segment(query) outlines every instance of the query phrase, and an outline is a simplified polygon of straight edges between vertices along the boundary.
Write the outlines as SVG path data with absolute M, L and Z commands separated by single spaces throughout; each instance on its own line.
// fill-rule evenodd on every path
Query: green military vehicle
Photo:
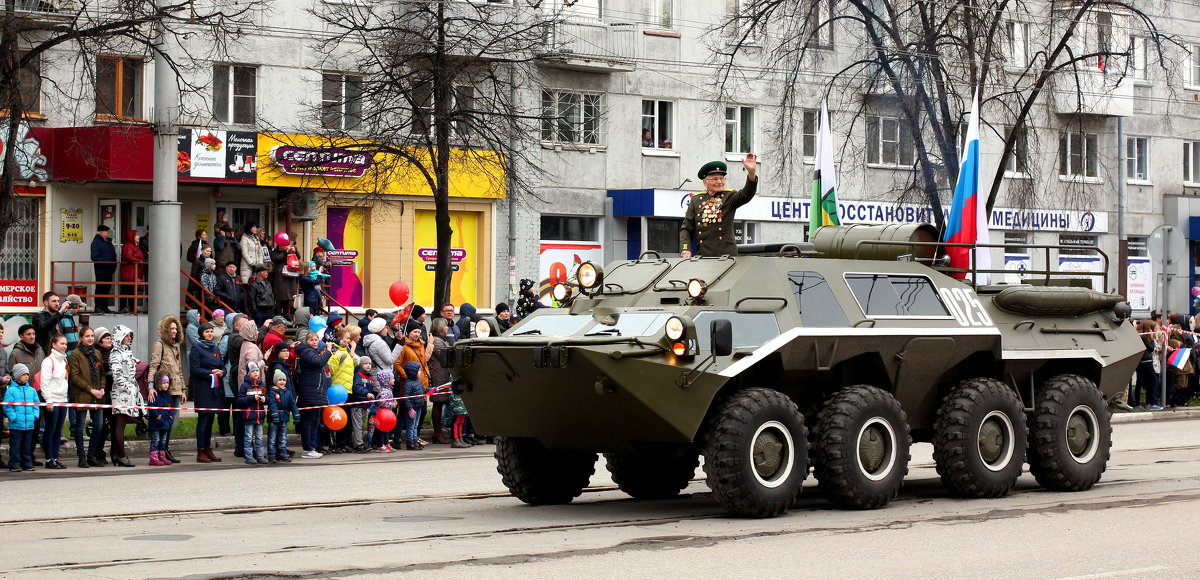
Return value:
M 932 441 L 938 474 L 952 495 L 996 498 L 1010 492 L 1027 461 L 1038 483 L 1053 490 L 1085 490 L 1098 482 L 1109 458 L 1111 428 L 1106 399 L 1124 391 L 1143 350 L 1122 297 L 1079 287 L 1079 282 L 1048 271 L 1031 273 L 1038 284 L 971 286 L 940 264 L 936 230 L 928 225 L 822 227 L 811 243 L 747 248 L 736 257 L 662 258 L 652 252 L 602 268 L 588 262 L 578 270 L 579 294 L 570 299 L 565 285 L 554 289 L 565 308 L 542 308 L 500 336 L 493 320 L 477 321 L 474 338 L 461 340 L 443 357 L 479 431 L 500 436 L 495 454 L 504 483 L 517 498 L 532 505 L 570 503 L 588 484 L 600 452 L 619 488 L 637 499 L 677 496 L 693 477 L 702 454 L 708 487 L 730 513 L 754 517 L 779 516 L 793 504 L 811 467 L 825 494 L 839 507 L 879 508 L 896 495 L 907 473 L 912 441 Z M 1047 254 L 1058 246 L 1034 246 Z

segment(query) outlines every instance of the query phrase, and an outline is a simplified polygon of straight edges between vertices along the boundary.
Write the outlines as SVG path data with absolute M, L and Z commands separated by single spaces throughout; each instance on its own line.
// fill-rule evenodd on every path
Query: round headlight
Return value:
M 677 317 L 670 317 L 665 324 L 665 331 L 667 338 L 673 341 L 678 341 L 683 337 L 686 330 L 686 325 L 683 320 Z
M 687 285 L 687 291 L 689 296 L 694 299 L 697 299 L 705 295 L 707 289 L 707 285 L 703 280 L 697 279 L 691 279 Z
M 564 302 L 571 296 L 571 287 L 564 283 L 557 283 L 552 290 L 552 298 L 560 304 Z
M 602 271 L 599 266 L 591 262 L 587 262 L 580 266 L 577 273 L 579 284 L 586 289 L 590 289 L 599 285 L 602 279 Z
M 492 330 L 490 324 L 485 320 L 481 320 L 475 323 L 475 333 L 477 338 L 488 338 L 490 335 Z

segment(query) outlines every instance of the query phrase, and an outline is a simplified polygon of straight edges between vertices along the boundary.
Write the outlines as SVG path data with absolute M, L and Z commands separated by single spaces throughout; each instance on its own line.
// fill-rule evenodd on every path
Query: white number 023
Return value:
M 974 293 L 962 288 L 940 288 L 939 292 L 944 302 L 960 325 L 965 326 L 990 326 L 994 323 Z

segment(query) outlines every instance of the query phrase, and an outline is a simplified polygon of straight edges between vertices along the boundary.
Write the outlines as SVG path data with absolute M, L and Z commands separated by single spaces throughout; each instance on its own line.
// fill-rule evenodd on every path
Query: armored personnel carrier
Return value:
M 976 286 L 955 278 L 964 272 L 938 266 L 942 248 L 931 225 L 825 227 L 808 244 L 746 248 L 737 257 L 663 258 L 649 251 L 636 260 L 580 266 L 578 296 L 562 285 L 554 290 L 566 307 L 540 309 L 500 336 L 493 321 L 478 321 L 473 339 L 461 340 L 443 356 L 480 432 L 499 435 L 495 454 L 504 484 L 518 499 L 531 504 L 567 504 L 588 485 L 600 453 L 619 488 L 637 499 L 677 496 L 693 477 L 701 456 L 713 497 L 732 514 L 761 518 L 782 514 L 793 504 L 810 469 L 832 503 L 849 508 L 879 508 L 896 496 L 907 473 L 912 441 L 933 442 L 937 470 L 950 494 L 965 497 L 999 497 L 1009 493 L 1027 461 L 1038 483 L 1052 490 L 1085 490 L 1098 482 L 1109 458 L 1111 429 L 1106 400 L 1124 390 L 1143 350 L 1122 297 L 1098 292 L 1052 272 L 1033 272 L 1034 284 Z

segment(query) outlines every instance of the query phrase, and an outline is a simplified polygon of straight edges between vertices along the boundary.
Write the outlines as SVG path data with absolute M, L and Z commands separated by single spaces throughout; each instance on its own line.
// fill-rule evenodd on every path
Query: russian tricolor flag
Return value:
M 978 93 L 973 98 L 967 132 L 965 146 L 951 208 L 943 238 L 944 242 L 970 244 L 990 242 L 985 199 L 981 197 L 980 186 L 981 180 Z M 971 268 L 972 253 L 969 247 L 950 247 L 945 249 L 950 259 L 949 266 L 956 268 Z M 975 268 L 983 270 L 991 269 L 990 249 L 982 248 L 975 252 Z M 976 284 L 988 284 L 989 274 L 979 273 Z M 955 278 L 963 279 L 970 274 L 954 273 Z
M 1186 347 L 1179 348 L 1171 352 L 1168 356 L 1168 363 L 1173 366 L 1182 370 L 1185 366 L 1191 353 L 1191 349 Z

